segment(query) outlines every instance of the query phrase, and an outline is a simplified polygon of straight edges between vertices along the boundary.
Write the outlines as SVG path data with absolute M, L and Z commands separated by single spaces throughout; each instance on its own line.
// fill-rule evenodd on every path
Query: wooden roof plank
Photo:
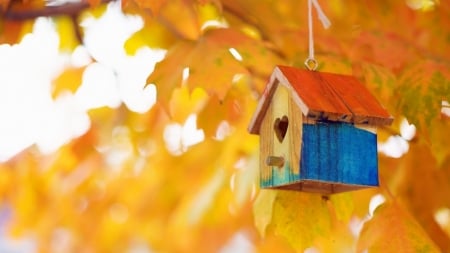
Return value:
M 356 77 L 327 73 L 321 73 L 321 75 L 325 81 L 338 95 L 354 115 L 354 123 L 383 124 L 390 124 L 393 120 L 390 115 L 364 85 L 355 78 Z
M 315 117 L 319 115 L 322 117 L 344 118 L 350 120 L 352 117 L 352 113 L 337 95 L 324 81 L 319 72 L 316 72 L 283 66 L 278 66 L 278 67 L 298 96 L 308 108 L 308 116 Z
M 351 122 L 357 124 L 380 125 L 388 125 L 392 123 L 393 119 L 392 117 L 366 88 L 363 84 L 358 81 L 355 77 L 344 75 L 322 72 L 318 72 L 286 66 L 276 66 L 265 89 L 258 103 L 258 105 L 249 125 L 249 132 L 255 134 L 259 134 L 260 126 L 266 110 L 278 85 L 286 86 L 291 92 L 293 99 L 307 118 L 318 120 L 327 120 L 345 122 Z

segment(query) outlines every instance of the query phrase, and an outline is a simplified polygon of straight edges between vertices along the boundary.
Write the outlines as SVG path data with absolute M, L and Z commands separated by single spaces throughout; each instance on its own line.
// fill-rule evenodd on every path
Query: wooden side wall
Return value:
M 302 115 L 300 110 L 290 96 L 290 92 L 284 85 L 276 84 L 279 86 L 274 89 L 273 99 L 271 103 L 268 107 L 265 115 L 262 121 L 260 132 L 260 184 L 262 188 L 275 187 L 294 183 L 300 179 L 300 153 L 302 129 Z M 284 139 L 281 143 L 276 136 L 274 128 L 274 123 L 277 118 L 281 118 L 286 115 L 289 120 L 288 128 Z M 269 166 L 265 163 L 268 156 L 272 156 L 283 157 L 285 161 L 283 167 Z
M 303 147 L 300 164 L 302 169 L 301 180 L 311 180 L 323 182 L 355 185 L 368 186 L 378 186 L 378 172 L 377 149 L 377 143 L 376 134 L 356 127 L 351 124 L 343 123 L 317 123 L 315 124 L 303 124 Z

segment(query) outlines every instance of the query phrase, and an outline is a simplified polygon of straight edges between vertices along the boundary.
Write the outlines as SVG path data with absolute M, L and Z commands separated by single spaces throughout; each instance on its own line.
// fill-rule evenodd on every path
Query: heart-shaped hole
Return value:
M 285 114 L 281 119 L 277 117 L 274 123 L 274 130 L 278 140 L 280 143 L 283 142 L 284 139 L 286 135 L 289 123 L 288 118 Z

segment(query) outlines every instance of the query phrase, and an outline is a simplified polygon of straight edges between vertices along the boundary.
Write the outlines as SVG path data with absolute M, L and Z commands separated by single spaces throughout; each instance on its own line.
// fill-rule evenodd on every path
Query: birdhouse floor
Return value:
M 377 186 L 357 185 L 353 185 L 337 183 L 332 183 L 320 181 L 312 180 L 302 180 L 301 182 L 273 187 L 266 187 L 266 189 L 292 190 L 299 191 L 309 192 L 314 193 L 327 194 L 338 193 L 356 190 L 371 188 Z

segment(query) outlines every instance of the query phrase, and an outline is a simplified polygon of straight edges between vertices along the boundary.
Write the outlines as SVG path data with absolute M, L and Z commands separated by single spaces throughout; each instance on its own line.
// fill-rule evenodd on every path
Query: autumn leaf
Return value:
M 71 52 L 72 51 L 78 46 L 80 42 L 76 36 L 76 21 L 75 19 L 74 21 L 72 17 L 57 17 L 59 18 L 55 19 L 56 28 L 58 32 L 59 36 L 59 46 L 60 50 L 67 51 Z
M 273 54 L 265 51 L 260 42 L 254 40 L 239 32 L 228 29 L 216 29 L 206 33 L 203 38 L 195 44 L 188 42 L 182 42 L 169 50 L 164 60 L 157 64 L 154 72 L 147 78 L 147 83 L 154 83 L 158 88 L 159 99 L 163 104 L 167 104 L 170 93 L 174 87 L 178 87 L 182 85 L 181 76 L 185 76 L 184 82 L 191 90 L 195 88 L 201 88 L 207 91 L 211 95 L 215 94 L 219 100 L 223 100 L 231 86 L 240 76 L 249 74 L 248 68 L 268 76 L 273 67 L 270 63 L 277 57 Z
M 300 192 L 280 191 L 277 195 L 273 206 L 272 215 L 272 219 L 269 226 L 269 229 L 274 231 L 274 233 L 285 238 L 297 251 L 302 251 L 307 248 L 313 246 L 316 239 L 330 236 L 331 228 L 331 219 L 326 202 L 319 194 L 312 194 Z
M 253 206 L 253 211 L 255 219 L 255 225 L 259 232 L 262 237 L 265 237 L 267 226 L 271 223 L 273 214 L 273 206 L 277 195 L 277 191 L 261 190 L 258 195 Z
M 402 163 L 397 167 L 395 171 L 391 171 L 393 180 L 390 185 L 393 192 L 401 198 L 398 201 L 408 208 L 409 211 L 430 236 L 438 246 L 445 251 L 450 247 L 450 240 L 443 232 L 436 223 L 434 216 L 434 212 L 443 206 L 446 206 L 450 204 L 449 200 L 446 196 L 450 193 L 450 188 L 446 179 L 444 170 L 440 170 L 436 161 L 427 145 L 423 143 L 412 143 L 409 151 L 405 156 Z M 411 182 L 418 175 L 420 175 L 421 180 L 412 185 Z M 436 194 L 438 192 L 443 194 Z
M 184 122 L 190 114 L 197 113 L 203 109 L 208 99 L 208 96 L 204 90 L 197 88 L 191 92 L 189 92 L 187 87 L 185 86 L 179 88 L 175 88 L 173 91 L 169 106 L 169 111 L 172 119 L 178 122 Z
M 33 28 L 34 21 L 26 21 L 22 22 L 22 21 L 0 20 L 0 43 L 14 44 L 20 42 L 20 41 L 24 35 L 32 31 L 32 26 Z
M 183 71 L 187 66 L 181 63 L 180 60 L 188 61 L 191 56 L 191 52 L 195 45 L 189 42 L 180 42 L 170 49 L 167 53 L 164 59 L 156 65 L 154 70 L 147 79 L 147 84 L 154 84 L 157 86 L 158 96 L 158 100 L 163 104 L 165 108 L 168 108 L 168 104 L 173 90 L 175 88 L 181 87 L 182 83 L 182 79 Z
M 54 80 L 53 81 L 53 85 L 52 96 L 54 99 L 58 97 L 61 93 L 66 92 L 70 92 L 74 94 L 82 82 L 82 77 L 86 66 L 82 66 L 84 67 L 76 67 L 68 69 L 67 69 L 62 73 Z
M 361 233 L 361 237 L 358 242 L 357 251 L 361 252 L 365 250 L 369 252 L 441 252 L 429 238 L 426 233 L 412 216 L 398 204 L 394 202 L 395 203 L 387 203 L 377 208 L 372 219 L 366 222 Z
M 174 0 L 170 1 L 166 1 L 164 7 L 160 9 L 159 17 L 163 20 L 164 23 L 168 24 L 168 27 L 177 37 L 190 40 L 196 40 L 200 36 L 201 32 L 201 28 L 199 22 L 195 4 L 191 3 L 190 1 L 178 0 Z M 180 13 L 180 9 L 183 10 Z
M 137 0 L 125 0 L 127 1 L 123 1 L 122 6 L 126 9 L 128 5 L 130 5 L 131 2 L 134 2 L 137 6 L 138 8 L 145 9 L 149 9 L 151 10 L 151 14 L 155 16 L 159 15 L 160 11 L 160 9 L 164 6 L 167 1 L 168 0 L 157 0 L 153 1 Z
M 143 28 L 135 33 L 125 42 L 124 47 L 127 53 L 131 55 L 135 54 L 137 50 L 144 46 L 147 46 L 151 48 L 156 48 L 167 49 L 171 47 L 175 42 L 175 37 L 163 26 L 159 23 L 152 19 L 146 19 L 146 23 Z
M 407 69 L 399 81 L 400 84 L 397 91 L 400 96 L 397 106 L 403 112 L 410 122 L 416 125 L 421 132 L 428 136 L 428 123 L 440 116 L 442 101 L 450 101 L 450 75 L 447 64 L 441 64 L 427 61 L 415 64 Z

